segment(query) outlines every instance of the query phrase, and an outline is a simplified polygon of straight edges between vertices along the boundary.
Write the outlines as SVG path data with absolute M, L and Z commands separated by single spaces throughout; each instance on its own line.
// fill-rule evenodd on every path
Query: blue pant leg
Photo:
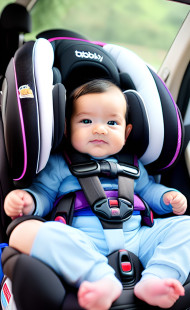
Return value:
M 84 280 L 92 281 L 96 281 L 106 276 L 111 277 L 117 281 L 114 275 L 115 271 L 108 265 L 106 257 L 99 253 L 97 249 L 88 236 L 83 232 L 77 229 L 58 222 L 47 222 L 42 225 L 39 231 L 34 242 L 31 252 L 31 256 L 35 257 L 48 265 L 53 269 L 66 281 L 70 284 L 78 287 Z
M 174 216 L 174 217 L 162 219 L 156 219 L 153 228 L 146 227 L 142 227 L 140 234 L 140 240 L 139 257 L 145 269 L 142 274 L 143 279 L 149 277 L 156 276 L 162 278 L 174 278 L 179 280 L 183 284 L 186 280 L 189 274 L 190 270 L 190 216 Z

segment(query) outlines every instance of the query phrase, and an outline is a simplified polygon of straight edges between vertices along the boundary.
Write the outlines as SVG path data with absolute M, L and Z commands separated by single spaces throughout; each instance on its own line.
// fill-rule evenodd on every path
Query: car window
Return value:
M 115 43 L 130 48 L 157 70 L 176 35 L 189 9 L 190 6 L 170 1 L 162 0 L 133 0 L 120 0 L 116 1 L 104 0 L 99 1 L 89 0 L 53 0 L 48 2 L 48 6 L 46 0 L 39 0 L 32 10 L 33 30 L 32 35 L 27 35 L 26 39 L 33 39 L 37 33 L 48 29 L 57 28 L 72 30 L 81 34 L 89 39 L 102 41 L 108 43 Z
M 31 13 L 32 17 L 32 33 L 25 36 L 25 40 L 35 39 L 36 35 L 40 32 L 45 30 L 58 28 L 71 30 L 79 33 L 89 39 L 94 40 L 117 44 L 131 49 L 157 70 L 160 66 L 182 23 L 189 10 L 188 5 L 165 0 L 133 0 L 119 0 L 115 1 L 105 0 L 98 1 L 90 0 L 53 0 L 49 1 L 47 6 L 47 0 L 38 0 Z M 15 1 L 0 0 L 0 11 L 9 3 Z

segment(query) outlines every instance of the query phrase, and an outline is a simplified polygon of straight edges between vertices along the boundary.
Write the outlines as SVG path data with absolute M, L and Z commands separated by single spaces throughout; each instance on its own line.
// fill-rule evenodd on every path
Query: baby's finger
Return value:
M 169 192 L 165 194 L 163 198 L 164 203 L 167 205 L 169 205 L 171 202 L 173 198 L 171 194 Z

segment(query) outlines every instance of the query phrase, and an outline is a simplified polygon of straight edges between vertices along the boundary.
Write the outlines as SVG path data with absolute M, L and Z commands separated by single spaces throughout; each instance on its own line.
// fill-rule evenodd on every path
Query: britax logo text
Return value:
M 76 50 L 75 53 L 76 57 L 80 58 L 91 59 L 97 60 L 101 62 L 102 62 L 103 58 L 104 57 L 100 55 L 95 53 L 91 53 L 90 51 L 80 51 Z

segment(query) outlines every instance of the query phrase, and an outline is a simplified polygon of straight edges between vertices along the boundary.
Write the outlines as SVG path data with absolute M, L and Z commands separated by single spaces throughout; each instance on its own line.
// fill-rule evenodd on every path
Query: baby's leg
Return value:
M 80 285 L 78 293 L 78 301 L 81 307 L 91 310 L 105 310 L 110 309 L 112 303 L 120 296 L 122 289 L 122 288 L 121 284 L 113 279 L 106 277 L 94 282 L 89 282 L 85 281 Z
M 39 230 L 44 223 L 42 221 L 36 220 L 29 220 L 21 222 L 18 226 L 16 226 L 10 236 L 9 243 L 10 246 L 25 254 L 29 255 L 30 254 L 33 243 Z
M 151 305 L 155 306 L 159 306 L 161 308 L 170 308 L 176 302 L 179 297 L 184 295 L 184 289 L 180 282 L 178 280 L 172 279 L 171 279 L 150 278 L 150 279 L 141 280 L 140 282 L 135 285 L 134 291 L 135 295 L 140 299 Z
M 10 245 L 14 247 L 18 250 L 39 259 L 48 265 L 67 282 L 72 285 L 79 287 L 79 302 L 89 310 L 97 309 L 104 310 L 109 309 L 113 301 L 121 294 L 122 286 L 115 276 L 115 271 L 108 264 L 107 258 L 98 251 L 85 233 L 67 225 L 62 224 L 58 222 L 48 222 L 44 223 L 36 221 L 26 221 L 17 226 L 13 231 L 10 238 Z

